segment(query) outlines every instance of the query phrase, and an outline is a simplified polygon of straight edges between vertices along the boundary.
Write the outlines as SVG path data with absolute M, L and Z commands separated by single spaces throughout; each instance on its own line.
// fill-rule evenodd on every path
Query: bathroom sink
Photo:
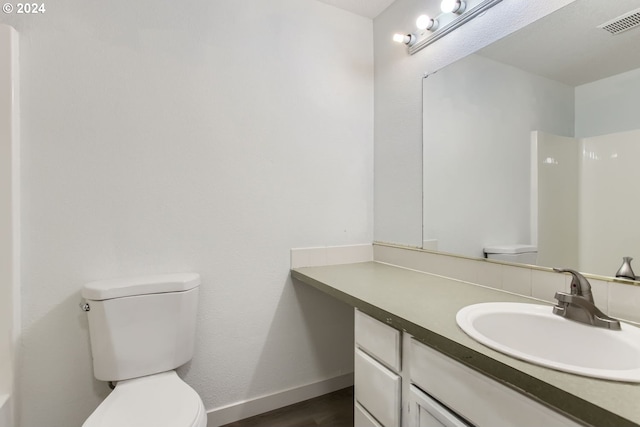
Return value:
M 472 338 L 493 349 L 519 359 L 558 370 L 585 376 L 625 382 L 640 383 L 640 329 L 627 324 L 621 324 L 621 330 L 617 331 L 591 326 L 561 317 L 552 313 L 552 306 L 520 303 L 497 303 L 472 304 L 457 312 L 456 320 L 461 329 Z

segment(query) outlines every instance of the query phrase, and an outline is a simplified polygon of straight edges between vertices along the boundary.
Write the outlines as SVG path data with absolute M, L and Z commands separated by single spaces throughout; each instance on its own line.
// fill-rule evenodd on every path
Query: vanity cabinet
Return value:
M 419 342 L 412 338 L 410 346 L 409 363 L 411 367 L 411 382 L 441 403 L 452 409 L 460 417 L 478 427 L 516 426 L 521 427 L 576 427 L 581 426 L 572 420 L 496 381 L 489 378 L 466 366 Z
M 355 358 L 354 362 L 355 372 L 355 427 L 400 427 L 402 402 L 401 397 L 401 389 L 402 381 L 400 373 L 401 367 L 401 354 L 400 350 L 401 332 L 372 318 L 355 309 Z
M 506 386 L 450 358 L 412 338 L 409 334 L 401 332 L 355 309 L 355 427 L 515 427 L 579 427 L 576 422 Z

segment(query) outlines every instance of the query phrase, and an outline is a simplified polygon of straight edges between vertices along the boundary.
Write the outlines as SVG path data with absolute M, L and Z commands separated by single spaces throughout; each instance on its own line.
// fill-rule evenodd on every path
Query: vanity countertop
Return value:
M 455 318 L 457 311 L 468 305 L 483 302 L 517 302 L 549 304 L 541 301 L 482 286 L 377 262 L 361 263 L 329 266 L 296 268 L 291 271 L 292 277 L 355 307 L 368 314 L 398 329 L 406 331 L 420 341 L 465 364 L 589 426 L 631 426 L 640 427 L 640 385 L 589 378 L 553 370 L 521 361 L 488 348 L 469 337 L 457 326 Z

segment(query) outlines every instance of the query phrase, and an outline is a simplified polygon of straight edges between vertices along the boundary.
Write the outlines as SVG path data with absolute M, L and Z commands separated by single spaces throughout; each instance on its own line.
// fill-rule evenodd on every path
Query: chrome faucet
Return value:
M 595 305 L 590 284 L 584 276 L 575 270 L 554 268 L 554 271 L 563 273 L 566 272 L 572 274 L 571 289 L 569 294 L 562 292 L 556 292 L 555 297 L 559 302 L 553 307 L 553 313 L 568 319 L 595 326 L 615 330 L 621 330 L 619 321 L 604 314 Z

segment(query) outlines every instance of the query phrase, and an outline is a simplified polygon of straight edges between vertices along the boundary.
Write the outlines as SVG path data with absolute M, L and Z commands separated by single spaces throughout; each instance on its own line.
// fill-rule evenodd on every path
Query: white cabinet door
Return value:
M 358 402 L 385 427 L 400 427 L 401 395 L 401 380 L 400 376 L 394 373 L 359 349 L 355 350 L 355 397 Z
M 470 425 L 460 419 L 446 408 L 423 392 L 423 391 L 411 384 L 410 389 L 410 427 L 469 427 Z
M 362 406 L 355 402 L 354 419 L 354 427 L 382 427 Z

